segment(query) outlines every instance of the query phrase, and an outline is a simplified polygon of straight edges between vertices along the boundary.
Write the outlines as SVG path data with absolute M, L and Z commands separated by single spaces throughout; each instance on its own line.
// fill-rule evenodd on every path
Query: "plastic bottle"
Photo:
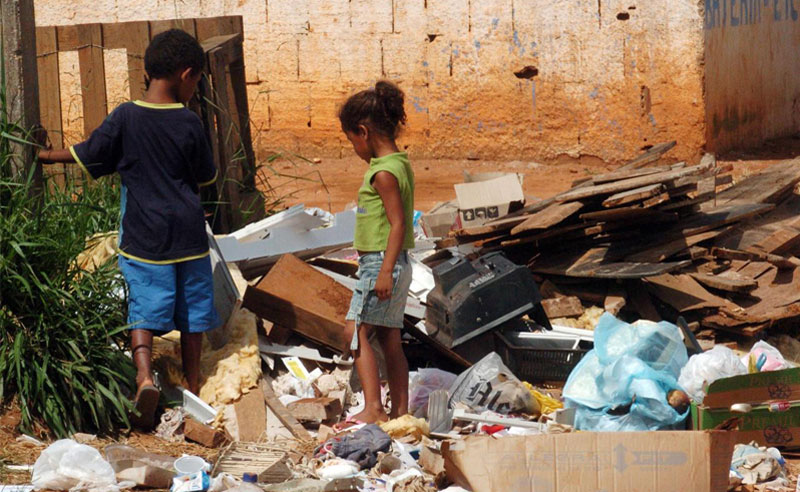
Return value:
M 242 483 L 239 485 L 228 490 L 227 492 L 263 492 L 263 489 L 257 485 L 257 475 L 254 473 L 244 473 L 242 479 Z

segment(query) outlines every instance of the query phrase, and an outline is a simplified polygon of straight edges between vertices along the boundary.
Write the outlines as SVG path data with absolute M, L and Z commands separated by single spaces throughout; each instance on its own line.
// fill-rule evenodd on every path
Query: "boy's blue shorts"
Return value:
M 214 303 L 213 276 L 209 257 L 168 264 L 154 264 L 138 261 L 119 255 L 119 265 L 128 286 L 129 294 L 128 321 L 131 329 L 143 329 L 160 332 L 166 332 L 176 329 L 182 332 L 195 333 L 205 332 L 218 326 L 220 322 Z

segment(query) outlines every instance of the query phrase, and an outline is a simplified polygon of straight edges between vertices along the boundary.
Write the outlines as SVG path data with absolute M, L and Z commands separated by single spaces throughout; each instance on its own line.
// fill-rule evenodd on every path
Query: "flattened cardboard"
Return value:
M 439 202 L 427 213 L 421 217 L 421 224 L 425 233 L 429 238 L 438 237 L 447 237 L 449 232 L 453 227 L 458 216 L 458 206 L 455 200 L 445 202 Z
M 534 435 L 496 439 L 489 436 L 477 436 L 458 441 L 448 441 L 443 445 L 442 452 L 448 477 L 458 485 L 476 492 L 501 491 L 529 492 L 601 490 L 611 492 L 634 491 L 670 492 L 675 491 L 712 492 L 727 490 L 728 474 L 734 443 L 738 441 L 735 433 L 720 431 L 654 431 L 650 432 L 604 433 L 586 432 L 552 435 Z
M 491 180 L 467 183 L 456 184 L 455 188 L 459 209 L 459 218 L 463 228 L 480 225 L 488 221 L 507 215 L 511 204 L 517 202 L 524 203 L 524 194 L 518 177 L 514 174 L 508 174 Z
M 800 368 L 778 371 L 750 374 L 721 379 L 709 385 L 706 397 L 701 405 L 692 404 L 692 425 L 696 430 L 712 429 L 731 418 L 739 418 L 738 433 L 740 442 L 756 441 L 760 445 L 780 447 L 793 447 L 800 446 Z M 791 402 L 789 409 L 781 412 L 769 412 L 769 403 L 779 401 Z M 748 403 L 754 408 L 746 414 L 730 412 L 730 406 L 737 403 Z

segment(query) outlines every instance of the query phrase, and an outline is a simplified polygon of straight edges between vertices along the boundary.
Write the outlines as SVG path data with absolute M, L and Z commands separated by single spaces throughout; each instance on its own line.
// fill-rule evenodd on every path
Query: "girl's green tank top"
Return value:
M 372 252 L 386 250 L 390 230 L 390 226 L 382 200 L 376 189 L 372 185 L 372 181 L 376 173 L 383 171 L 389 172 L 397 179 L 403 204 L 406 227 L 403 245 L 403 249 L 412 249 L 414 245 L 414 230 L 413 225 L 414 203 L 414 175 L 407 155 L 404 151 L 377 158 L 371 159 L 369 168 L 364 177 L 363 183 L 358 192 L 358 206 L 356 216 L 356 224 L 354 238 L 354 246 L 356 250 Z

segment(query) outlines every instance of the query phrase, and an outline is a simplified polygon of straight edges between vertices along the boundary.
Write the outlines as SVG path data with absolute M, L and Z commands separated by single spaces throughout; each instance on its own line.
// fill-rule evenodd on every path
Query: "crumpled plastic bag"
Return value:
M 434 368 L 423 368 L 411 374 L 409 385 L 409 413 L 419 418 L 426 417 L 429 396 L 433 391 L 440 390 L 449 390 L 457 378 L 457 375 L 449 372 Z
M 449 407 L 453 408 L 455 403 L 462 403 L 479 412 L 490 410 L 502 414 L 517 413 L 536 414 L 540 413 L 539 405 L 528 390 L 516 376 L 505 366 L 497 353 L 491 352 L 477 363 L 460 374 L 450 389 Z
M 43 451 L 33 466 L 32 478 L 31 482 L 36 490 L 44 489 L 77 491 L 82 490 L 93 492 L 117 492 L 122 489 L 134 486 L 133 482 L 118 483 L 112 466 L 103 458 L 98 450 L 70 439 L 62 439 L 53 443 Z
M 570 374 L 563 391 L 566 406 L 576 408 L 575 428 L 581 430 L 606 431 L 643 431 L 676 428 L 688 415 L 688 408 L 682 413 L 677 412 L 666 400 L 671 390 L 681 390 L 677 378 L 688 357 L 678 327 L 666 322 L 657 323 L 641 320 L 629 325 L 606 312 L 601 318 L 595 331 L 595 349 L 586 354 Z
M 747 374 L 747 368 L 731 349 L 722 345 L 716 345 L 712 349 L 702 353 L 693 355 L 681 371 L 678 383 L 684 389 L 694 402 L 700 404 L 704 399 L 708 385 L 719 379 Z
M 779 350 L 766 342 L 762 341 L 758 341 L 751 349 L 748 355 L 744 356 L 740 361 L 748 368 L 748 372 L 759 372 L 776 371 L 791 368 L 794 364 L 787 362 Z M 766 360 L 759 370 L 755 368 L 757 362 L 763 354 Z M 752 365 L 753 370 L 750 370 Z

